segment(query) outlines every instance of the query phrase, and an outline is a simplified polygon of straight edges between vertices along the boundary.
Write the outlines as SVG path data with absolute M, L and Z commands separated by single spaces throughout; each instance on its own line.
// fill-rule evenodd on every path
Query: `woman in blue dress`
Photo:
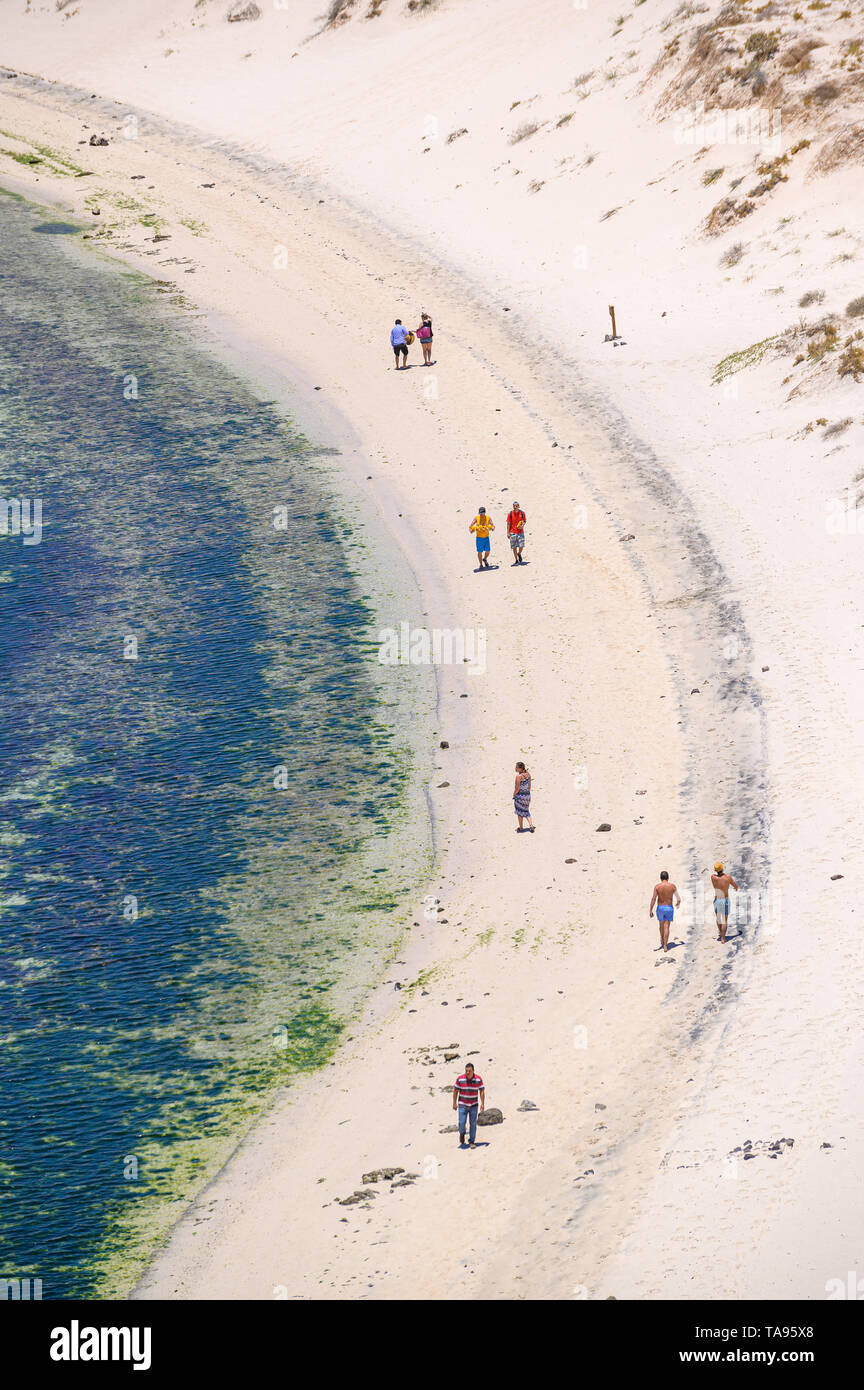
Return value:
M 527 818 L 529 832 L 534 833 L 534 827 L 530 812 L 531 786 L 531 775 L 523 761 L 518 761 L 515 766 L 516 778 L 513 797 L 515 813 L 518 819 L 518 828 L 517 833 L 523 831 L 523 820 Z

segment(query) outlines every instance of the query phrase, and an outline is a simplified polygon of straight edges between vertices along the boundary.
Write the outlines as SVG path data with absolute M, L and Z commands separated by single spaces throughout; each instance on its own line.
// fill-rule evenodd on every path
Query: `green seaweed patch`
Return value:
M 4 148 L 0 147 L 0 153 L 10 158 L 17 163 L 26 166 L 38 166 L 44 162 L 41 156 L 30 153 L 20 153 Z
M 57 171 L 63 174 L 79 177 L 88 176 L 89 172 L 61 153 L 47 146 L 32 142 L 32 147 L 37 151 L 47 160 L 57 167 Z
M 728 355 L 715 367 L 712 378 L 713 385 L 719 384 L 729 376 L 748 367 L 758 364 L 773 345 L 777 343 L 779 336 L 775 334 L 743 349 Z
M 33 167 L 46 162 L 55 174 L 64 177 L 72 175 L 80 177 L 86 174 L 85 170 L 49 146 L 41 145 L 11 131 L 0 129 L 0 136 L 15 141 L 29 148 L 24 151 L 18 152 L 4 148 L 0 152 L 20 164 Z
M 440 973 L 440 966 L 433 966 L 420 970 L 415 979 L 404 987 L 402 992 L 406 997 L 411 998 L 420 990 L 424 988 L 435 980 Z

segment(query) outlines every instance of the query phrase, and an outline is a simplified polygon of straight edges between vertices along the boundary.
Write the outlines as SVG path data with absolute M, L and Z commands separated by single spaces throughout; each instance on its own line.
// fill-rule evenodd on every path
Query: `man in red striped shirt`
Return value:
M 475 1147 L 475 1142 L 478 1112 L 478 1100 L 480 1113 L 485 1109 L 485 1088 L 482 1078 L 476 1073 L 472 1064 L 468 1063 L 463 1074 L 458 1077 L 453 1089 L 453 1109 L 458 1111 L 459 1146 L 464 1147 L 465 1137 L 466 1119 L 469 1125 L 469 1147 Z
M 514 501 L 513 506 L 507 517 L 507 532 L 514 556 L 514 564 L 523 564 L 522 552 L 524 545 L 524 529 L 527 519 L 525 512 L 520 509 L 518 502 Z

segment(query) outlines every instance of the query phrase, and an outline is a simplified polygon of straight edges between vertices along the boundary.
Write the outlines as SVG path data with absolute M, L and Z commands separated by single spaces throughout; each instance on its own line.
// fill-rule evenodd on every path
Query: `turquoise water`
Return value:
M 0 1277 L 41 1277 L 45 1298 L 99 1295 L 127 1288 L 156 1237 L 228 1150 L 277 1083 L 323 1060 L 395 940 L 395 912 L 423 866 L 423 838 L 393 850 L 391 831 L 410 794 L 413 752 L 399 731 L 399 709 L 379 689 L 371 640 L 375 618 L 347 563 L 328 479 L 335 462 L 195 344 L 151 283 L 88 252 L 66 226 L 26 203 L 0 193 L 0 492 L 5 499 L 42 499 L 42 541 L 0 534 L 0 1007 Z M 288 505 L 290 531 L 274 528 L 274 508 Z

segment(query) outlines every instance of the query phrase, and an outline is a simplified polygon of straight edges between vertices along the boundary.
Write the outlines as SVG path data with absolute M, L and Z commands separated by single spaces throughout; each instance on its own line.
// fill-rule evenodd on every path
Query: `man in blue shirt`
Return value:
M 396 369 L 400 370 L 400 352 L 402 356 L 401 368 L 405 369 L 407 365 L 407 355 L 408 347 L 407 342 L 408 332 L 403 326 L 401 320 L 397 319 L 390 335 L 390 340 L 396 360 Z

